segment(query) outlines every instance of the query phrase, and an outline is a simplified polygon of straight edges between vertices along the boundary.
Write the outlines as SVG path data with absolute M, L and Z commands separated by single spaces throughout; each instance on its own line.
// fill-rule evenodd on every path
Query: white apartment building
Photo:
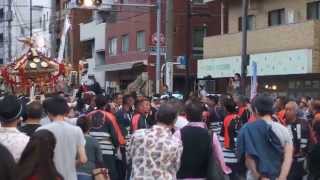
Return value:
M 105 59 L 106 55 L 105 53 L 106 45 L 106 40 L 107 24 L 106 19 L 109 15 L 108 11 L 112 10 L 110 4 L 113 3 L 113 0 L 104 0 L 103 3 L 102 10 L 95 11 L 91 21 L 87 23 L 80 23 L 80 40 L 86 48 L 86 55 L 82 60 L 88 63 L 88 73 L 81 79 L 85 82 L 88 76 L 94 76 L 99 83 L 104 89 L 106 86 L 106 63 Z
M 11 32 L 12 42 L 10 48 L 9 41 L 9 34 L 8 21 L 10 18 L 10 14 L 8 10 L 8 6 L 9 4 L 8 0 L 0 0 L 0 63 L 10 63 L 12 60 L 9 59 L 9 49 L 11 49 L 11 54 L 13 59 L 19 57 L 25 52 L 26 48 L 22 43 L 17 40 L 22 39 L 20 38 L 30 37 L 30 0 L 12 0 L 12 15 Z M 51 0 L 32 0 L 32 27 L 33 37 L 38 40 L 40 39 L 45 46 L 46 51 L 47 55 L 50 55 L 50 31 L 50 22 L 52 13 L 52 4 Z

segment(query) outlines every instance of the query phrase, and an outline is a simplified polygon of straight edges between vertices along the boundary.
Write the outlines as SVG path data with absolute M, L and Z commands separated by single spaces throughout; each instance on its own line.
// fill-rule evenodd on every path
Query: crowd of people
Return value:
M 115 180 L 219 180 L 227 178 L 231 180 L 239 180 L 244 179 L 253 180 L 266 179 L 275 180 L 300 180 L 304 179 L 315 180 L 320 179 L 320 99 L 305 97 L 295 100 L 289 100 L 284 97 L 273 98 L 266 94 L 260 94 L 251 100 L 241 95 L 227 95 L 215 96 L 203 93 L 198 96 L 190 96 L 183 100 L 179 100 L 169 96 L 161 99 L 159 94 L 152 97 L 139 96 L 134 93 L 130 94 L 114 94 L 112 97 L 89 91 L 81 88 L 75 97 L 62 92 L 48 95 L 44 98 L 32 99 L 7 94 L 0 96 L 0 180 L 89 180 L 101 178 Z

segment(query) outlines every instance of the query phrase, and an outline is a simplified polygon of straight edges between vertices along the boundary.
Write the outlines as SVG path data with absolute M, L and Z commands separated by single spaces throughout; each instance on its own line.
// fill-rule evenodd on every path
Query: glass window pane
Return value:
M 278 11 L 279 15 L 279 17 L 280 19 L 279 18 L 280 21 L 278 25 L 282 25 L 285 24 L 285 11 L 286 10 L 282 9 Z
M 194 28 L 193 31 L 192 40 L 193 38 L 193 47 L 203 47 L 204 33 L 204 28 Z
M 4 9 L 2 9 L 4 8 L 0 9 L 0 20 L 3 21 L 4 19 Z
M 122 35 L 122 52 L 126 53 L 127 52 L 129 51 L 129 36 L 128 35 L 124 35 L 123 37 Z
M 307 6 L 307 19 L 309 20 L 316 19 L 317 17 L 317 7 L 315 3 L 308 3 Z
M 109 55 L 113 56 L 117 54 L 117 38 L 112 38 L 114 39 L 110 39 L 108 45 L 109 43 L 109 45 L 108 52 L 109 50 Z
M 247 19 L 247 30 L 253 30 L 254 28 L 254 24 L 255 16 L 253 15 L 249 15 Z M 242 31 L 242 17 L 239 17 L 238 22 L 238 28 L 239 32 Z
M 316 80 L 315 79 L 312 83 L 312 88 L 320 88 L 320 81 Z
M 239 17 L 238 22 L 238 29 L 240 33 L 242 30 L 242 17 Z
M 289 84 L 289 89 L 294 89 L 295 87 L 295 81 L 290 81 Z
M 305 88 L 311 88 L 312 86 L 312 81 L 307 80 L 306 82 L 305 80 Z
M 269 26 L 273 26 L 285 24 L 285 9 L 280 9 L 278 10 L 270 11 L 269 14 Z
M 197 4 L 203 4 L 205 2 L 202 0 L 192 0 L 192 3 Z
M 137 33 L 137 49 L 141 51 L 145 51 L 145 33 L 144 31 L 140 31 L 138 32 Z
M 278 13 L 276 11 L 272 11 L 272 13 L 271 11 L 269 16 L 270 20 L 270 26 L 274 26 L 279 24 L 278 19 Z
M 316 8 L 317 10 L 316 15 L 316 19 L 320 19 L 320 2 L 319 1 L 314 3 L 316 3 Z
M 250 16 L 248 16 L 247 26 L 247 30 L 253 30 L 254 28 L 254 16 L 252 15 Z

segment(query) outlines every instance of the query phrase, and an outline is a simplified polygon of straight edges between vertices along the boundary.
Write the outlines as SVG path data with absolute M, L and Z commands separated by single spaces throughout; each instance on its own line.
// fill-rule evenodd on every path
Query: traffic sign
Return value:
M 181 65 L 186 65 L 187 64 L 187 60 L 186 56 L 178 56 L 177 58 L 177 62 Z
M 150 55 L 156 56 L 157 54 L 157 47 L 155 46 L 149 46 L 149 51 Z M 160 55 L 161 55 L 165 56 L 166 54 L 166 47 L 165 46 L 161 46 L 160 49 Z
M 157 33 L 154 33 L 152 36 L 152 44 L 155 45 L 156 45 L 158 41 L 157 37 Z M 165 37 L 163 33 L 160 33 L 160 44 L 163 45 L 165 44 Z

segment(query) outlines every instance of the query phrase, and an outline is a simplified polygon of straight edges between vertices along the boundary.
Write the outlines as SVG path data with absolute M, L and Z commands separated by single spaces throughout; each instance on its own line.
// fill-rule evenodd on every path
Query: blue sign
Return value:
M 177 58 L 177 62 L 181 64 L 179 65 L 187 65 L 187 60 L 186 56 L 178 56 Z

